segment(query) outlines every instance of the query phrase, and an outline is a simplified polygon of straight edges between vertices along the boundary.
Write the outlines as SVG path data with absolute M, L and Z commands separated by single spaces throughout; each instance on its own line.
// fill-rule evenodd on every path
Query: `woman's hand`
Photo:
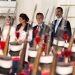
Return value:
M 25 40 L 23 40 L 15 38 L 15 41 L 19 42 L 24 43 Z
M 15 41 L 17 41 L 17 38 L 15 38 Z
M 53 55 L 54 47 L 52 46 L 50 51 L 49 54 L 52 55 Z
M 24 43 L 24 40 L 19 40 L 19 42 Z

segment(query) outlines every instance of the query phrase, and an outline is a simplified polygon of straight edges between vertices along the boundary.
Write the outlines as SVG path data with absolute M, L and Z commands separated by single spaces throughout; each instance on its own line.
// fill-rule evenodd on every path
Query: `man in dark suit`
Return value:
M 45 26 L 45 29 L 43 33 L 43 34 L 48 33 L 49 33 L 49 26 L 45 25 L 44 20 L 43 22 L 44 18 L 44 15 L 43 14 L 39 12 L 39 13 L 36 14 L 36 20 L 38 24 L 37 25 L 33 27 L 33 38 L 35 38 L 36 34 L 34 32 L 37 28 L 40 33 L 39 34 L 40 36 Z
M 56 37 L 58 37 L 58 33 L 59 27 L 61 27 L 63 19 L 62 14 L 63 16 L 63 9 L 61 7 L 57 7 L 56 10 L 56 15 L 57 19 L 53 22 L 55 23 L 53 27 L 52 37 L 51 41 L 53 42 L 53 39 Z M 64 34 L 68 34 L 69 37 L 67 41 L 69 42 L 72 34 L 71 33 L 71 29 L 70 22 L 66 20 L 66 25 L 64 26 L 65 32 L 64 30 Z
M 43 22 L 44 17 L 42 13 L 37 13 L 36 16 L 36 20 L 38 24 L 37 25 L 33 27 L 33 38 L 35 38 L 36 34 L 34 33 L 36 29 L 37 29 L 40 33 L 42 29 L 43 30 L 44 25 L 42 24 Z
M 69 38 L 68 38 L 67 42 L 69 42 L 72 34 L 71 33 L 71 29 L 70 22 L 66 20 L 65 19 L 66 23 L 65 22 L 64 27 L 63 31 L 61 30 L 59 30 L 62 25 L 62 23 L 64 18 L 62 17 L 63 13 L 63 9 L 61 7 L 57 7 L 56 10 L 56 16 L 57 18 L 54 22 L 53 31 L 51 37 L 51 44 L 53 49 L 53 42 L 54 38 L 61 38 L 59 37 L 65 38 L 63 36 L 64 34 L 68 34 Z M 63 55 L 62 52 L 60 53 L 61 55 L 60 57 L 58 53 L 58 61 L 62 62 L 63 61 L 64 61 Z M 62 33 L 61 34 L 61 32 L 62 32 Z M 59 35 L 59 33 L 60 33 L 60 34 Z
M 36 14 L 36 17 L 37 25 L 33 27 L 33 39 L 36 37 L 35 30 L 37 29 L 39 32 L 40 37 L 44 28 L 45 25 L 45 30 L 44 34 L 49 32 L 49 30 L 47 30 L 48 26 L 44 24 L 43 19 L 44 19 L 44 15 L 43 14 L 39 12 L 39 13 Z M 33 44 L 33 40 L 31 41 L 31 45 L 33 45 L 32 42 Z

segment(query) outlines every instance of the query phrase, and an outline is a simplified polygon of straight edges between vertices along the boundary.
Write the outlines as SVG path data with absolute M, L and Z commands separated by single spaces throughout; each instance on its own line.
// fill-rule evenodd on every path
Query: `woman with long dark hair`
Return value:
M 25 40 L 27 40 L 29 42 L 33 39 L 32 38 L 32 29 L 30 29 L 31 27 L 29 23 L 28 24 L 29 19 L 27 15 L 23 13 L 22 12 L 19 16 L 19 22 L 21 22 L 17 25 L 16 30 L 16 32 L 19 32 L 19 37 L 17 34 L 18 38 L 17 39 L 17 36 L 15 40 L 20 42 L 24 43 Z M 27 61 L 28 55 L 27 57 L 28 53 L 28 48 L 30 47 L 29 43 L 28 44 L 27 42 L 27 47 L 26 52 L 25 61 Z M 26 38 L 27 30 L 28 32 L 28 38 L 26 39 Z M 30 30 L 28 30 L 28 29 L 29 29 Z
M 16 38 L 16 40 L 23 43 L 26 37 L 27 29 L 29 29 L 30 25 L 29 22 L 28 24 L 29 19 L 27 15 L 23 13 L 22 12 L 19 16 L 19 20 L 20 24 L 17 25 L 16 30 L 16 31 L 20 32 L 19 37 L 20 38 Z M 29 41 L 33 40 L 32 39 L 32 30 L 29 30 L 28 42 Z

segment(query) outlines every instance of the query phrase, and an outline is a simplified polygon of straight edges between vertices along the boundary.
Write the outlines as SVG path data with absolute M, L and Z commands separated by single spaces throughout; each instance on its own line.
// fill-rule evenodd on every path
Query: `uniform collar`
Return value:
M 16 61 L 14 60 L 20 60 L 20 56 L 12 56 L 12 60 Z
M 50 75 L 50 72 L 46 72 L 41 75 Z
M 75 62 L 70 63 L 73 65 L 71 66 L 75 66 Z
M 20 72 L 20 75 L 28 75 L 24 72 Z
M 33 68 L 33 66 L 29 66 L 29 68 L 27 69 L 32 70 Z
M 58 54 L 58 57 L 62 57 L 62 54 Z

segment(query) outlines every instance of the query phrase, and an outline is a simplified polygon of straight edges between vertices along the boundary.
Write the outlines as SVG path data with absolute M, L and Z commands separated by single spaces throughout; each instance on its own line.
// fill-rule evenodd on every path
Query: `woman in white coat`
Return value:
M 6 20 L 5 26 L 4 26 L 2 34 L 1 40 L 6 41 L 6 40 L 8 33 L 11 23 L 11 17 L 9 15 L 8 18 Z M 16 41 L 15 40 L 15 27 L 13 26 L 11 26 L 10 33 L 10 42 Z
M 1 50 L 4 50 L 5 46 L 5 44 L 8 33 L 11 23 L 11 17 L 9 15 L 7 19 L 6 18 L 5 27 L 4 25 L 1 37 L 0 48 L 0 55 L 2 53 Z M 11 42 L 15 41 L 15 27 L 11 26 L 10 33 L 10 38 L 9 42 Z M 2 29 L 2 28 L 1 27 L 1 29 Z
M 30 28 L 30 24 L 28 23 L 29 19 L 27 15 L 23 13 L 22 12 L 19 16 L 19 20 L 20 24 L 17 25 L 16 30 L 17 32 L 18 30 L 20 32 L 20 36 L 17 38 L 16 36 L 16 40 L 20 42 L 24 43 L 25 39 L 26 40 L 29 42 L 33 39 L 32 38 L 32 29 L 30 29 L 28 34 L 28 38 L 26 39 L 26 35 L 29 28 Z M 26 63 L 28 60 L 28 50 L 30 47 L 29 43 L 28 44 L 27 42 L 26 54 L 25 59 Z

